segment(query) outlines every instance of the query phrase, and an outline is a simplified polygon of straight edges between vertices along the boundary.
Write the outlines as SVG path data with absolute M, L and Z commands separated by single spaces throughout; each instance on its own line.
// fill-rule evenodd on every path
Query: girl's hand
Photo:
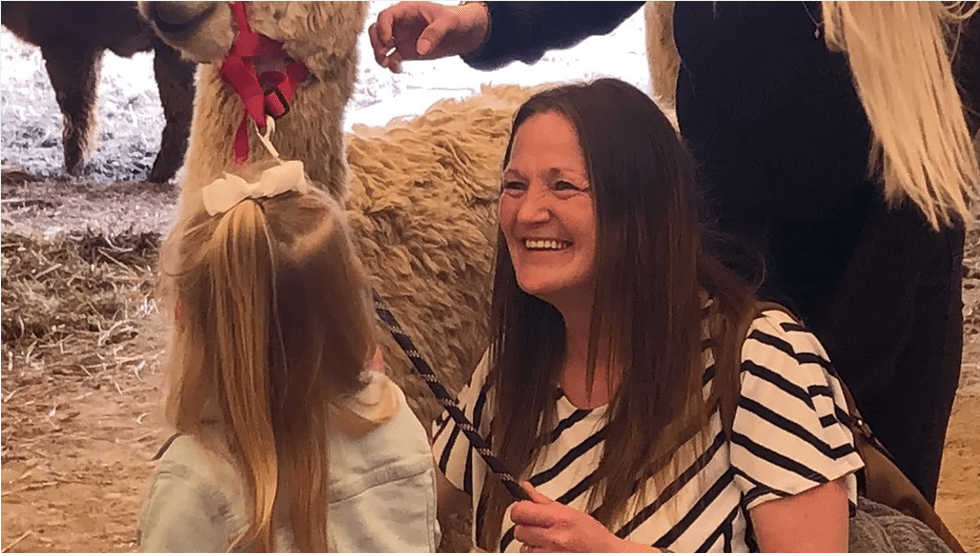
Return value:
M 515 524 L 514 538 L 522 543 L 521 552 L 620 552 L 628 549 L 626 542 L 618 538 L 590 515 L 554 501 L 537 492 L 528 481 L 522 485 L 532 500 L 517 502 L 511 506 L 511 518 Z

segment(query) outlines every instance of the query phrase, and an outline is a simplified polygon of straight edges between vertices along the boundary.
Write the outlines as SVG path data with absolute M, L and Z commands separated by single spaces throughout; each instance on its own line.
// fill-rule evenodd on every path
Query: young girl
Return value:
M 140 549 L 148 552 L 299 551 L 432 552 L 437 546 L 434 470 L 425 431 L 409 409 L 402 391 L 383 374 L 363 271 L 353 252 L 343 211 L 329 196 L 308 188 L 301 170 L 287 172 L 289 163 L 267 170 L 255 184 L 230 175 L 204 189 L 205 211 L 181 222 L 168 240 L 161 259 L 168 301 L 176 316 L 169 355 L 167 417 L 180 434 L 159 460 L 139 526 Z

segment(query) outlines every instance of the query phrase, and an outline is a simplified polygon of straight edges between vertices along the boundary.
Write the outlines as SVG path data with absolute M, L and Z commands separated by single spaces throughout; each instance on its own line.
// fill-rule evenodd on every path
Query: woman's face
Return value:
M 585 161 L 575 128 L 569 120 L 558 113 L 548 112 L 534 115 L 523 122 L 516 132 L 508 165 L 503 174 L 503 185 L 499 208 L 499 222 L 509 250 L 519 286 L 527 293 L 558 306 L 570 302 L 591 302 L 594 292 L 596 249 L 596 220 L 591 186 Z

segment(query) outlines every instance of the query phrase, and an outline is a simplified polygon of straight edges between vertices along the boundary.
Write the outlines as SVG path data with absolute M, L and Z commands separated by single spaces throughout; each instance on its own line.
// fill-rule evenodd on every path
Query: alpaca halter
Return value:
M 245 2 L 237 1 L 230 4 L 238 24 L 238 31 L 234 43 L 222 62 L 219 73 L 224 81 L 235 90 L 245 106 L 245 113 L 238 127 L 233 146 L 235 162 L 244 163 L 249 159 L 248 124 L 249 117 L 261 132 L 266 130 L 266 115 L 277 119 L 286 115 L 290 110 L 289 102 L 300 84 L 309 76 L 309 70 L 303 62 L 290 57 L 283 48 L 283 43 L 257 33 L 250 28 L 245 9 Z M 257 57 L 281 59 L 287 63 L 284 71 L 267 71 L 257 76 L 254 63 Z

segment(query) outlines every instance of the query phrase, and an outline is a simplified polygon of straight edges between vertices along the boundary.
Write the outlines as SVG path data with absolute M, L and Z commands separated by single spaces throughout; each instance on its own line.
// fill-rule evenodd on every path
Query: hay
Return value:
M 124 233 L 112 238 L 89 231 L 46 241 L 12 233 L 0 234 L 0 251 L 2 255 L 2 308 L 0 320 L 4 350 L 22 349 L 38 343 L 42 348 L 74 336 L 96 333 L 102 335 L 96 343 L 100 346 L 124 340 L 130 333 L 130 327 L 124 323 L 147 313 L 153 288 L 153 271 L 160 237 L 154 233 Z
M 2 333 L 0 352 L 3 412 L 3 436 L 2 461 L 12 457 L 13 439 L 22 453 L 39 436 L 59 431 L 75 415 L 52 403 L 49 395 L 66 390 L 65 382 L 97 389 L 107 386 L 122 394 L 127 384 L 144 381 L 140 373 L 155 354 L 141 336 L 147 328 L 146 321 L 158 312 L 154 299 L 155 271 L 160 235 L 152 232 L 135 233 L 130 230 L 110 237 L 90 230 L 48 240 L 7 232 L 0 234 L 0 252 L 2 256 L 0 322 Z

